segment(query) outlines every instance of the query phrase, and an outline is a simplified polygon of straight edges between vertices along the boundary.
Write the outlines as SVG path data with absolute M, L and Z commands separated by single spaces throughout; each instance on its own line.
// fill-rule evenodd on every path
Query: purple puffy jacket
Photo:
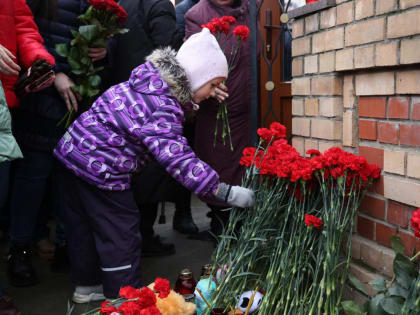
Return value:
M 147 62 L 134 69 L 129 80 L 110 88 L 84 113 L 73 123 L 55 148 L 54 154 L 64 165 L 82 179 L 102 189 L 120 191 L 130 189 L 131 173 L 142 171 L 142 167 L 154 157 L 166 169 L 168 173 L 187 188 L 202 197 L 211 197 L 219 184 L 218 174 L 209 166 L 198 158 L 188 145 L 186 140 L 182 135 L 182 123 L 184 119 L 184 113 L 181 105 L 191 101 L 192 94 L 185 72 L 175 58 L 176 53 L 168 48 L 155 51 L 147 58 Z

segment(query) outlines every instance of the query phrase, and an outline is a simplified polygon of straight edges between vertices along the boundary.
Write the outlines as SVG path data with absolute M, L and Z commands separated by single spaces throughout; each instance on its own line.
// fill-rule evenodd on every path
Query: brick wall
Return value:
M 366 283 L 380 274 L 386 277 L 392 277 L 393 252 L 390 248 L 390 235 L 398 233 L 406 244 L 407 253 L 420 248 L 420 241 L 415 239 L 409 225 L 409 219 L 413 210 L 420 205 L 420 0 L 337 0 L 337 6 L 296 19 L 293 23 L 292 62 L 293 75 L 292 88 L 293 99 L 292 110 L 292 143 L 303 156 L 308 149 L 316 148 L 323 151 L 332 146 L 339 146 L 347 150 L 364 156 L 372 163 L 379 165 L 383 170 L 381 178 L 369 192 L 360 209 L 352 249 L 353 263 L 350 271 Z M 359 293 L 353 292 L 355 300 L 364 299 Z

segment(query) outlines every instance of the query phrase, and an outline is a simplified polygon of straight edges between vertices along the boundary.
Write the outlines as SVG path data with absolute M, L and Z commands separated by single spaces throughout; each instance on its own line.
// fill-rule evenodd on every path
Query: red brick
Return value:
M 412 111 L 412 119 L 415 120 L 420 120 L 420 98 L 413 98 Z
M 359 135 L 360 139 L 372 140 L 376 140 L 377 138 L 377 125 L 376 121 L 363 120 L 359 120 Z
M 387 221 L 395 225 L 399 226 L 403 228 L 407 228 L 408 227 L 410 216 L 411 218 L 413 208 L 390 200 L 389 199 L 388 204 Z
M 357 228 L 357 232 L 362 236 L 369 239 L 373 240 L 374 238 L 374 223 L 373 221 L 363 217 L 359 216 L 358 215 Z
M 391 247 L 391 236 L 395 234 L 396 234 L 396 228 L 385 225 L 381 223 L 376 222 L 376 242 L 380 244 L 387 247 Z
M 420 146 L 420 126 L 414 125 L 401 125 L 400 128 L 400 144 L 405 145 L 416 146 Z
M 388 118 L 393 119 L 408 119 L 409 117 L 409 98 L 407 97 L 393 97 L 389 99 L 388 112 Z
M 380 176 L 380 178 L 373 182 L 373 184 L 369 187 L 368 191 L 374 193 L 379 194 L 383 196 L 384 194 L 384 177 L 382 176 Z
M 373 197 L 374 196 L 370 196 L 366 195 L 361 205 L 359 210 L 364 213 L 372 217 L 383 220 L 385 219 L 385 200 Z
M 365 157 L 369 163 L 374 164 L 383 169 L 384 165 L 384 151 L 383 149 L 371 148 L 373 147 L 360 146 L 359 149 L 359 155 Z
M 381 142 L 385 143 L 398 144 L 399 138 L 399 131 L 398 124 L 379 122 L 378 125 L 378 140 Z
M 420 238 L 416 238 L 412 233 L 410 233 L 403 231 L 399 231 L 398 234 L 400 237 L 405 246 L 405 253 L 410 256 L 413 256 L 413 251 L 417 253 L 420 249 Z
M 385 118 L 386 116 L 386 98 L 384 97 L 360 97 L 359 100 L 359 116 L 362 117 L 381 118 Z

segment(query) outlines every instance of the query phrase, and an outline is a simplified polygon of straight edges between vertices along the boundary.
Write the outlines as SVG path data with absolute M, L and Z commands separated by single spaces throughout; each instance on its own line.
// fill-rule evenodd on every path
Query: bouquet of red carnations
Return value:
M 168 280 L 161 278 L 156 278 L 154 282 L 148 286 L 138 289 L 128 286 L 121 288 L 119 292 L 120 298 L 110 301 L 103 302 L 101 306 L 88 312 L 81 314 L 84 315 L 170 315 L 194 315 L 196 308 L 195 304 L 186 301 L 183 296 L 170 289 L 170 284 Z M 70 315 L 73 309 L 74 308 L 69 306 L 67 314 Z
M 113 0 L 88 0 L 89 6 L 85 13 L 78 18 L 85 24 L 80 26 L 77 31 L 72 31 L 74 38 L 71 42 L 70 48 L 65 44 L 60 44 L 56 45 L 56 50 L 59 55 L 66 58 L 71 70 L 71 77 L 75 82 L 75 86 L 71 89 L 82 99 L 83 111 L 89 108 L 100 91 L 101 77 L 97 74 L 104 69 L 102 66 L 96 66 L 89 54 L 89 48 L 102 48 L 106 47 L 106 40 L 117 34 L 125 33 L 129 30 L 120 27 L 125 23 L 127 16 L 127 12 L 117 3 Z M 75 115 L 74 108 L 64 116 L 60 124 L 65 123 L 66 129 L 72 122 Z
M 82 315 L 129 315 L 133 314 L 144 315 L 160 315 L 162 314 L 157 305 L 157 298 L 164 299 L 168 297 L 170 293 L 170 284 L 168 280 L 161 278 L 157 278 L 154 283 L 153 290 L 149 287 L 145 287 L 138 289 L 128 286 L 121 288 L 119 294 L 120 298 L 112 301 L 107 301 L 103 302 L 100 308 L 94 309 Z
M 240 163 L 246 167 L 246 173 L 242 185 L 256 191 L 255 207 L 249 211 L 233 208 L 227 225 L 219 240 L 219 244 L 213 256 L 213 270 L 226 265 L 225 275 L 218 285 L 213 301 L 214 305 L 236 309 L 237 301 L 235 297 L 244 292 L 258 287 L 266 293 L 254 314 L 319 314 L 338 315 L 342 309 L 341 300 L 350 262 L 351 237 L 354 226 L 356 212 L 368 188 L 380 174 L 380 170 L 377 166 L 368 164 L 365 158 L 345 151 L 339 148 L 332 148 L 322 153 L 316 150 L 311 150 L 306 153 L 311 157 L 303 157 L 285 140 L 286 128 L 278 123 L 274 123 L 268 128 L 258 129 L 260 140 L 258 147 L 246 148 Z M 217 279 L 217 274 L 212 275 Z
M 239 25 L 233 29 L 232 33 L 236 38 L 236 44 L 232 47 L 230 51 L 226 51 L 221 47 L 227 57 L 228 65 L 228 71 L 231 72 L 235 68 L 241 43 L 242 42 L 248 39 L 250 32 L 248 27 L 244 25 Z M 227 38 L 229 35 L 231 26 L 236 23 L 236 19 L 231 16 L 224 16 L 220 18 L 214 18 L 208 23 L 200 27 L 204 28 L 208 28 L 212 34 L 214 34 L 220 45 L 220 40 L 224 34 Z M 231 132 L 229 124 L 227 103 L 226 101 L 220 104 L 216 118 L 216 124 L 214 136 L 214 146 L 215 146 L 218 133 L 219 124 L 221 123 L 221 134 L 224 145 L 226 142 L 226 136 L 228 136 L 232 152 L 233 148 L 231 136 Z

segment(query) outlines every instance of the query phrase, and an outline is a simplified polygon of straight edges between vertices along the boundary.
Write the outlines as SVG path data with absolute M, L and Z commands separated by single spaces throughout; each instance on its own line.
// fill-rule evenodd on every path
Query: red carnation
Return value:
M 222 21 L 230 24 L 231 25 L 236 23 L 236 19 L 232 16 L 223 16 L 221 19 Z
M 166 298 L 170 293 L 170 283 L 168 280 L 161 278 L 156 278 L 154 284 L 154 290 L 158 292 L 159 292 L 158 298 Z
M 257 134 L 261 137 L 260 138 L 266 141 L 271 141 L 273 136 L 274 136 L 273 132 L 266 128 L 260 128 L 257 130 Z
M 378 166 L 373 164 L 369 164 L 368 166 L 371 172 L 371 177 L 374 179 L 376 179 L 380 177 L 381 170 Z
M 274 136 L 277 138 L 285 138 L 286 136 L 286 127 L 283 125 L 277 122 L 273 122 L 270 126 L 270 131 L 272 131 Z
M 152 306 L 141 310 L 139 314 L 140 315 L 162 315 L 162 314 L 159 309 L 155 306 Z
M 93 9 L 100 10 L 106 8 L 106 0 L 90 0 L 87 2 L 95 8 Z
M 212 34 L 216 34 L 217 30 L 216 25 L 214 23 L 210 22 L 208 23 L 200 26 L 203 28 L 208 28 Z
M 233 34 L 238 37 L 239 40 L 246 41 L 249 37 L 250 31 L 248 27 L 244 25 L 242 25 L 235 27 L 235 29 L 233 30 Z
M 305 217 L 305 223 L 308 227 L 313 226 L 317 229 L 321 229 L 323 225 L 323 221 L 318 218 L 317 217 L 312 215 L 306 214 Z
M 250 167 L 255 158 L 256 148 L 250 147 L 248 147 L 243 150 L 243 155 L 240 160 L 240 165 L 243 165 L 247 167 Z
M 287 140 L 283 139 L 278 139 L 280 140 L 277 140 L 273 142 L 273 146 L 275 146 L 287 144 Z
M 138 299 L 137 303 L 141 308 L 142 309 L 155 305 L 157 300 L 155 293 L 150 289 L 147 287 L 145 287 L 140 290 L 139 301 Z
M 117 308 L 115 306 L 111 305 L 111 302 L 109 301 L 105 301 L 101 304 L 100 313 L 100 314 L 107 315 L 109 315 L 114 312 L 117 312 Z
M 125 24 L 127 16 L 127 13 L 124 8 L 117 3 L 113 0 L 88 0 L 88 3 L 93 6 L 94 9 L 98 10 L 102 10 L 104 9 L 110 13 L 116 15 L 119 24 Z
M 223 31 L 223 26 L 224 22 L 219 18 L 213 18 L 208 24 L 212 25 L 215 29 L 217 33 L 218 32 Z
M 134 299 L 139 297 L 140 295 L 140 290 L 134 288 L 130 286 L 125 286 L 127 287 L 120 288 L 120 289 L 119 293 L 120 297 L 127 299 Z
M 116 13 L 118 20 L 119 23 L 121 24 L 125 24 L 126 22 L 127 17 L 128 15 L 126 11 L 121 7 L 121 8 L 122 9 L 117 12 Z
M 420 238 L 420 208 L 415 211 L 414 211 L 412 216 L 410 220 L 411 225 L 414 230 L 414 232 L 415 236 Z
M 126 301 L 119 306 L 117 311 L 125 315 L 138 315 L 141 309 L 139 306 L 136 302 L 137 301 Z
M 341 167 L 338 167 L 334 168 L 330 170 L 331 174 L 332 177 L 335 178 L 340 177 L 344 175 L 343 169 Z
M 313 149 L 309 149 L 311 150 L 307 150 L 306 153 L 308 155 L 312 156 L 312 155 L 316 156 L 320 156 L 321 154 L 319 150 Z
M 219 25 L 221 31 L 225 33 L 227 35 L 229 32 L 230 28 L 230 24 L 226 22 L 222 21 L 221 21 Z

